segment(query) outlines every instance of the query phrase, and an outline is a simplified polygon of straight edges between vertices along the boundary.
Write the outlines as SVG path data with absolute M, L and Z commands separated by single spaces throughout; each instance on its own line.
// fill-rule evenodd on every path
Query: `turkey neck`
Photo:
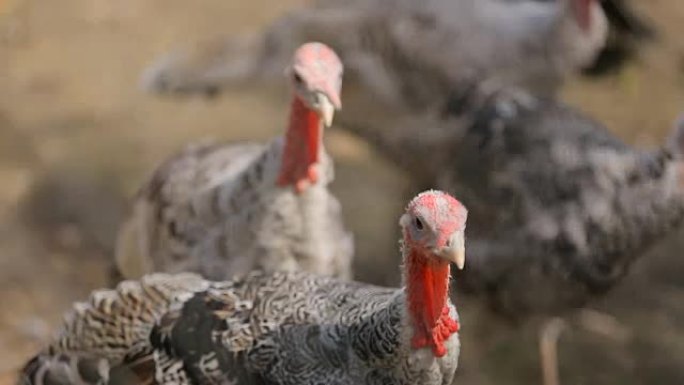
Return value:
M 450 263 L 429 255 L 425 255 L 417 250 L 410 248 L 405 256 L 406 279 L 408 312 L 413 330 L 411 345 L 414 349 L 426 347 L 431 347 L 435 356 L 440 357 L 446 354 L 444 342 L 452 334 L 458 331 L 458 323 L 449 316 L 448 298 Z
M 596 0 L 571 0 L 572 4 L 570 5 L 573 9 L 577 23 L 580 27 L 585 32 L 589 30 L 591 26 L 591 13 L 592 3 Z
M 293 185 L 298 192 L 303 191 L 307 181 L 312 184 L 318 180 L 318 171 L 314 166 L 319 163 L 322 144 L 321 138 L 322 128 L 322 121 L 318 114 L 307 106 L 299 97 L 294 96 L 292 102 L 289 123 L 285 136 L 285 143 L 282 158 L 281 167 L 277 182 L 279 186 Z

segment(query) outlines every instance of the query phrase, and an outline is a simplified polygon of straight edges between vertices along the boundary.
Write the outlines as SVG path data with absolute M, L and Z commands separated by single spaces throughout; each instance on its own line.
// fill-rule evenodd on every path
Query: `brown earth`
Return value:
M 271 1 L 167 0 L 0 0 L 0 357 L 0 384 L 12 384 L 15 370 L 46 340 L 71 302 L 104 285 L 116 227 L 125 210 L 125 202 L 152 167 L 184 143 L 197 138 L 265 138 L 280 132 L 286 106 L 281 97 L 257 92 L 228 94 L 216 100 L 164 100 L 142 93 L 137 86 L 142 68 L 158 55 L 174 47 L 209 36 L 253 30 L 302 0 Z M 605 316 L 585 315 L 583 322 L 568 317 L 570 327 L 561 337 L 559 349 L 562 384 L 684 384 L 684 263 L 682 231 L 641 260 L 622 285 L 590 306 Z M 660 38 L 631 65 L 602 81 L 579 79 L 567 86 L 566 99 L 600 119 L 627 141 L 647 146 L 660 144 L 684 104 L 684 4 L 677 0 L 652 0 L 636 4 L 657 23 Z M 358 242 L 357 272 L 360 279 L 389 284 L 398 282 L 398 269 L 389 275 L 382 267 L 396 263 L 396 223 L 406 178 L 354 139 L 332 129 L 326 141 L 339 166 L 335 186 Z M 463 356 L 458 382 L 472 384 L 540 384 L 537 333 L 541 319 L 521 326 L 506 325 L 492 318 L 482 306 L 471 300 L 459 304 L 464 317 Z

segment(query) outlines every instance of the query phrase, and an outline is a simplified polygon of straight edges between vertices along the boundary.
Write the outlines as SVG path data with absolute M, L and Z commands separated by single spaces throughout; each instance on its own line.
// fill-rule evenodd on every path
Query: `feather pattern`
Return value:
M 118 265 L 124 276 L 135 277 L 154 271 L 180 272 L 193 271 L 214 279 L 222 279 L 257 268 L 271 271 L 279 269 L 290 270 L 301 268 L 321 274 L 348 277 L 354 241 L 342 225 L 340 204 L 325 187 L 333 178 L 332 160 L 324 154 L 320 163 L 321 177 L 312 187 L 299 194 L 288 187 L 276 187 L 284 140 L 276 139 L 271 144 L 241 143 L 225 145 L 205 144 L 190 146 L 160 167 L 138 195 L 131 217 L 122 230 L 117 250 Z
M 123 378 L 125 373 L 137 383 L 154 380 L 158 384 L 193 384 L 216 383 L 241 384 L 311 384 L 318 383 L 341 384 L 449 384 L 455 371 L 458 354 L 458 337 L 449 339 L 450 353 L 443 358 L 433 358 L 427 349 L 411 350 L 408 340 L 405 301 L 403 290 L 388 289 L 300 273 L 276 273 L 269 275 L 258 272 L 230 282 L 207 282 L 197 276 L 156 274 L 144 277 L 141 282 L 123 281 L 116 290 L 96 291 L 88 301 L 77 305 L 54 343 L 26 366 L 22 380 L 24 384 L 111 383 L 114 378 Z M 81 373 L 73 368 L 89 366 L 99 369 L 92 374 Z M 452 316 L 458 319 L 455 308 L 450 304 Z M 63 381 L 51 382 L 59 373 Z
M 323 44 L 314 42 L 302 45 L 295 51 L 289 71 L 293 92 L 289 122 L 285 134 L 265 145 L 256 143 L 200 144 L 190 146 L 160 166 L 140 191 L 129 220 L 122 226 L 117 247 L 116 262 L 124 277 L 135 278 L 154 271 L 173 272 L 197 272 L 211 279 L 224 279 L 256 269 L 268 271 L 303 269 L 315 273 L 349 278 L 354 241 L 343 225 L 340 204 L 327 188 L 334 177 L 332 161 L 325 151 L 322 139 L 323 129 L 331 124 L 334 111 L 342 106 L 339 98 L 343 67 L 335 52 Z
M 577 307 L 620 282 L 633 262 L 658 241 L 674 231 L 684 219 L 683 140 L 684 125 L 677 126 L 669 143 L 653 150 L 637 149 L 622 142 L 596 121 L 553 99 L 538 98 L 518 89 L 492 89 L 478 85 L 459 95 L 442 115 L 417 116 L 402 125 L 380 131 L 359 127 L 355 131 L 409 173 L 415 182 L 414 189 L 435 186 L 462 197 L 474 214 L 469 226 L 469 254 L 475 256 L 457 281 L 470 291 L 488 294 L 497 310 L 518 317 L 530 312 L 558 311 Z
M 441 191 L 426 191 L 412 200 L 400 221 L 403 232 L 402 252 L 405 264 L 405 288 L 385 288 L 302 272 L 273 272 L 254 271 L 229 281 L 209 281 L 190 273 L 171 275 L 160 273 L 145 276 L 139 281 L 124 281 L 114 290 L 94 291 L 87 302 L 77 303 L 57 336 L 50 345 L 26 364 L 19 381 L 26 385 L 142 383 L 171 384 L 279 384 L 283 385 L 332 384 L 403 384 L 446 385 L 452 383 L 460 352 L 458 312 L 448 298 L 450 262 L 462 257 L 467 210 L 460 202 Z

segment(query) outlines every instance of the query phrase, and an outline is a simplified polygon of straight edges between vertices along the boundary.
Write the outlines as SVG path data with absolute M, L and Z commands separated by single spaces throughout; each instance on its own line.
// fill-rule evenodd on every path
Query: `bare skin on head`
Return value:
M 464 233 L 467 216 L 467 210 L 459 201 L 445 193 L 437 191 L 428 191 L 419 195 L 410 202 L 406 212 L 400 220 L 403 234 L 408 308 L 413 328 L 411 344 L 414 349 L 430 347 L 437 358 L 446 355 L 444 343 L 451 335 L 459 331 L 459 323 L 451 317 L 448 305 L 448 291 L 450 272 L 450 263 L 455 263 L 460 270 L 464 267 L 465 259 Z
M 292 83 L 293 95 L 289 126 L 286 133 L 286 140 L 278 182 L 279 187 L 292 185 L 299 194 L 318 180 L 318 167 L 322 144 L 322 130 L 331 125 L 335 111 L 341 108 L 340 94 L 342 82 L 343 66 L 339 58 L 332 49 L 321 43 L 314 42 L 304 44 L 295 52 L 292 64 L 288 71 Z

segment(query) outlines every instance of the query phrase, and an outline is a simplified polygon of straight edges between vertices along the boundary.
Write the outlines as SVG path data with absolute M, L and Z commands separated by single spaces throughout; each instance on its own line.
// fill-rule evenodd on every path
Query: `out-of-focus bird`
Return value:
M 596 121 L 553 99 L 535 98 L 522 91 L 509 89 L 487 90 L 476 86 L 458 96 L 444 116 L 416 117 L 400 126 L 378 130 L 359 129 L 358 133 L 411 175 L 415 190 L 429 184 L 459 196 L 468 202 L 473 218 L 470 222 L 469 252 L 472 257 L 468 267 L 458 281 L 471 291 L 488 295 L 497 310 L 520 317 L 530 312 L 553 312 L 575 308 L 615 285 L 627 272 L 631 264 L 652 245 L 676 229 L 684 217 L 684 124 L 678 124 L 666 145 L 654 150 L 640 150 L 624 144 Z
M 602 0 L 601 4 L 611 27 L 609 36 L 606 44 L 592 64 L 583 71 L 586 75 L 595 76 L 613 72 L 620 69 L 626 63 L 637 55 L 641 46 L 652 41 L 657 38 L 657 31 L 650 21 L 636 11 L 629 0 Z
M 256 268 L 268 271 L 304 269 L 311 272 L 348 278 L 353 250 L 352 235 L 343 227 L 340 204 L 327 188 L 333 177 L 333 163 L 326 153 L 322 141 L 324 127 L 330 126 L 335 110 L 339 109 L 343 67 L 337 55 L 328 47 L 320 43 L 307 43 L 296 50 L 288 71 L 293 93 L 289 122 L 285 135 L 267 144 L 251 143 L 212 144 L 192 145 L 164 163 L 143 186 L 136 199 L 130 217 L 121 228 L 116 254 L 117 265 L 124 278 L 136 278 L 151 272 L 197 272 L 210 279 L 226 279 Z
M 451 262 L 462 268 L 465 260 L 464 235 L 467 211 L 459 201 L 444 192 L 427 191 L 413 198 L 401 219 L 404 289 L 390 289 L 298 272 L 252 273 L 242 278 L 224 282 L 210 282 L 191 274 L 172 275 L 158 274 L 146 276 L 139 282 L 125 281 L 115 290 L 95 291 L 87 302 L 78 303 L 53 343 L 23 368 L 20 383 L 37 385 L 126 383 L 189 384 L 227 383 L 232 384 L 405 384 L 444 385 L 452 383 L 460 350 L 458 313 L 448 296 Z
M 395 108 L 417 111 L 443 103 L 445 96 L 464 81 L 495 79 L 499 82 L 518 85 L 538 93 L 553 93 L 566 75 L 592 63 L 605 41 L 607 28 L 605 16 L 597 0 L 429 0 L 423 1 L 401 0 L 319 0 L 308 6 L 294 10 L 278 19 L 262 32 L 250 37 L 210 40 L 189 49 L 175 51 L 161 58 L 148 68 L 143 78 L 144 87 L 158 93 L 185 94 L 198 93 L 213 94 L 242 82 L 265 81 L 276 79 L 289 59 L 289 52 L 304 41 L 315 39 L 330 45 L 340 54 L 350 75 L 346 81 L 353 87 L 361 86 L 373 96 Z M 344 116 L 355 112 L 345 109 Z

